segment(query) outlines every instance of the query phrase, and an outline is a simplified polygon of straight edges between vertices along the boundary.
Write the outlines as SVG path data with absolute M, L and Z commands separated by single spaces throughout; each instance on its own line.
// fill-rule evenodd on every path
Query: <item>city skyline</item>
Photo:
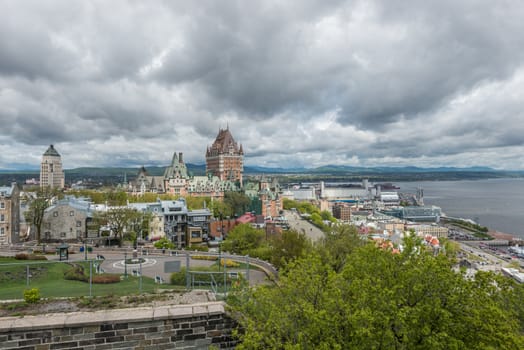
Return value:
M 53 143 L 62 158 L 63 168 L 166 166 L 174 152 L 183 152 L 186 163 L 204 164 L 206 152 L 221 128 L 229 127 L 236 141 L 243 145 L 245 166 L 314 168 L 322 165 L 450 167 L 488 166 L 497 169 L 524 170 L 524 36 L 524 4 L 512 1 L 406 1 L 373 1 L 213 2 L 188 3 L 184 1 L 163 2 L 101 1 L 3 1 L 0 5 L 0 137 L 2 148 L 0 170 L 38 169 L 43 152 Z

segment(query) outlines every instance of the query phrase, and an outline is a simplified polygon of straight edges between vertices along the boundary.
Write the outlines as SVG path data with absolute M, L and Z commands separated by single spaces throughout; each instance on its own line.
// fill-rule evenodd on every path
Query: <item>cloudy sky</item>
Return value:
M 183 152 L 186 162 L 204 164 L 206 146 L 211 145 L 221 127 L 228 126 L 235 139 L 244 146 L 246 164 L 273 167 L 313 167 L 329 164 L 361 166 L 489 166 L 502 169 L 524 169 L 524 2 L 517 0 L 451 0 L 281 1 L 146 1 L 0 0 L 0 170 L 36 168 L 49 144 L 55 144 L 66 169 L 84 166 L 115 166 L 168 165 L 173 152 Z

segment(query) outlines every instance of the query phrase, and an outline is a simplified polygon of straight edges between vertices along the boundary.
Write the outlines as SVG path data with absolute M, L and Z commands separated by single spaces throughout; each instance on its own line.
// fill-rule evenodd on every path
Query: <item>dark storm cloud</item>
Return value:
M 522 135 L 524 131 L 524 33 L 524 4 L 514 1 L 378 1 L 145 1 L 13 1 L 0 2 L 0 117 L 3 123 L 0 136 L 7 146 L 0 167 L 14 165 L 18 147 L 36 154 L 35 162 L 49 143 L 57 144 L 73 166 L 119 163 L 166 164 L 175 150 L 184 152 L 186 161 L 202 163 L 206 146 L 212 143 L 220 127 L 229 125 L 237 142 L 243 143 L 247 164 L 313 166 L 329 163 L 359 165 L 394 164 L 422 164 L 454 162 L 462 164 L 472 157 L 492 166 L 524 168 Z M 496 157 L 497 149 L 505 151 L 505 158 Z

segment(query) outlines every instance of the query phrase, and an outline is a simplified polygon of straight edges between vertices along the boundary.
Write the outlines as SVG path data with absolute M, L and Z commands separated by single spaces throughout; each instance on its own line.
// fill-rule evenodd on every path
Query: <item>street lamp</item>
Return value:
M 125 251 L 124 254 L 125 258 L 124 261 L 125 273 L 124 275 L 127 280 L 127 251 Z

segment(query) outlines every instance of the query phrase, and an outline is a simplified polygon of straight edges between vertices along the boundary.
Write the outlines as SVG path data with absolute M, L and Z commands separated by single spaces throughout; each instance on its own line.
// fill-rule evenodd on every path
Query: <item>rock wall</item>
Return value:
M 233 349 L 236 343 L 231 335 L 235 322 L 225 314 L 223 302 L 210 302 L 200 304 L 121 309 L 86 312 L 62 313 L 33 316 L 0 318 L 0 349 L 34 350 L 75 349 L 93 350 L 106 349 Z

